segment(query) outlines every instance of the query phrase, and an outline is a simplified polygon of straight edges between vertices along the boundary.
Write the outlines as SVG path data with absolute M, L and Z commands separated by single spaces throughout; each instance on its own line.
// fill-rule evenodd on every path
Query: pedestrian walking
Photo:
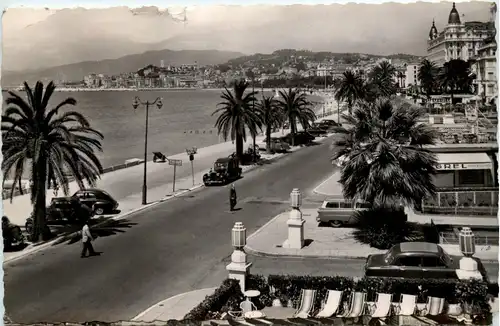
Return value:
M 230 190 L 229 198 L 230 200 L 230 211 L 234 211 L 234 208 L 237 202 L 237 196 L 234 183 L 233 185 L 232 183 Z
M 89 254 L 89 256 L 93 256 L 97 255 L 93 248 L 92 241 L 94 240 L 90 231 L 88 224 L 89 219 L 86 219 L 83 226 L 81 231 L 82 233 L 82 247 L 81 258 L 83 258 L 87 257 L 87 251 Z

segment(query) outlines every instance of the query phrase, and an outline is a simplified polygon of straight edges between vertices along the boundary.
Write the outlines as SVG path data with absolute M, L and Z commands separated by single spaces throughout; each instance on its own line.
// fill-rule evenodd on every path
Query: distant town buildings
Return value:
M 419 63 L 411 63 L 406 66 L 405 75 L 405 84 L 407 88 L 411 85 L 419 86 L 420 84 L 418 77 L 418 73 L 420 65 Z
M 479 48 L 481 47 L 485 39 L 489 38 L 493 34 L 495 29 L 494 25 L 494 21 L 484 22 L 462 22 L 454 2 L 450 12 L 447 25 L 439 33 L 434 21 L 429 32 L 427 51 L 427 59 L 440 67 L 446 62 L 455 59 L 460 59 L 467 61 L 478 55 Z

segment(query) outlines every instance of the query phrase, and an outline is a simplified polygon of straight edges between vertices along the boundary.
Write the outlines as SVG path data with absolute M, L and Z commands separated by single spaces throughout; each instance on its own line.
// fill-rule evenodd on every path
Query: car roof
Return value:
M 435 254 L 439 253 L 439 248 L 437 244 L 425 242 L 404 242 L 395 246 L 399 246 L 399 251 L 402 253 L 410 252 L 431 253 Z
M 226 163 L 231 161 L 233 159 L 228 157 L 226 158 L 218 158 L 216 161 L 216 163 Z

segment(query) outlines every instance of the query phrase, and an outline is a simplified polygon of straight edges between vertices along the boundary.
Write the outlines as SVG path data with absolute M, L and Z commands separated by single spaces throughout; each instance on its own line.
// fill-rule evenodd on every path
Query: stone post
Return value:
M 459 244 L 461 252 L 464 256 L 459 262 L 459 269 L 456 270 L 456 273 L 459 279 L 477 279 L 481 280 L 483 277 L 478 269 L 477 262 L 471 258 L 475 253 L 475 240 L 474 235 L 472 231 L 469 227 L 463 227 L 459 234 Z
M 290 195 L 292 211 L 291 209 L 290 213 L 289 218 L 287 222 L 288 230 L 288 239 L 284 242 L 283 247 L 293 249 L 302 249 L 304 245 L 304 226 L 305 220 L 302 219 L 302 214 L 300 210 L 301 202 L 301 194 L 298 188 L 294 188 Z
M 245 290 L 245 282 L 246 276 L 249 272 L 251 264 L 247 262 L 247 256 L 244 251 L 244 247 L 246 244 L 246 229 L 242 222 L 236 222 L 232 230 L 232 245 L 234 250 L 231 256 L 231 262 L 225 267 L 229 274 L 229 278 L 239 280 L 240 284 L 241 291 L 244 292 Z

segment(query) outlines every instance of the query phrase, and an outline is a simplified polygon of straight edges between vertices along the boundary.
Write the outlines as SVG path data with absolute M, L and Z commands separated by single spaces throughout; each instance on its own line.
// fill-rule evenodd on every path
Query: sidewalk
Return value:
M 270 257 L 296 257 L 319 258 L 365 258 L 372 254 L 381 254 L 386 252 L 386 250 L 380 250 L 358 242 L 351 233 L 356 229 L 350 228 L 334 228 L 327 226 L 319 226 L 316 220 L 317 213 L 317 209 L 303 209 L 304 231 L 305 246 L 301 249 L 295 249 L 283 248 L 283 244 L 288 236 L 287 220 L 289 216 L 289 212 L 285 212 L 278 215 L 248 238 L 245 250 L 251 254 Z M 476 257 L 486 261 L 498 261 L 498 247 L 494 246 L 476 246 Z M 456 255 L 462 255 L 458 245 L 441 245 L 449 254 Z
M 161 321 L 166 322 L 173 319 L 180 320 L 195 307 L 204 300 L 206 296 L 213 294 L 216 288 L 209 288 L 192 291 L 180 294 L 160 302 L 149 308 L 132 319 L 132 322 L 148 322 Z

